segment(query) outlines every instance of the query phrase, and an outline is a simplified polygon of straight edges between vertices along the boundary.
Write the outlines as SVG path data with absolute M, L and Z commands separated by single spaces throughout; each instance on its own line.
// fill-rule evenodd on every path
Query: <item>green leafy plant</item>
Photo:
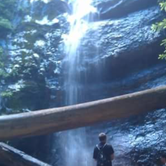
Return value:
M 155 32 L 160 32 L 166 29 L 166 19 L 164 18 L 163 20 L 152 25 L 152 30 L 157 31 Z M 166 61 L 166 39 L 165 39 L 163 40 L 162 41 L 161 46 L 164 46 L 165 49 L 163 53 L 159 55 L 158 59 L 165 59 Z M 159 4 L 160 8 L 162 11 L 166 12 L 166 1 L 160 0 L 159 0 Z

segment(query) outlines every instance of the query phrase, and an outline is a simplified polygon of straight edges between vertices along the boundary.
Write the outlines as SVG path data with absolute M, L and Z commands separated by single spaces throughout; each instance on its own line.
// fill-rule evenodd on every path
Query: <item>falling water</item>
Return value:
M 46 3 L 47 3 L 51 1 L 52 0 L 41 0 Z M 38 0 L 30 0 L 31 4 L 32 3 L 36 1 L 40 1 Z
M 94 12 L 95 8 L 91 5 L 92 1 L 93 0 L 82 0 L 84 1 L 76 0 L 72 0 L 68 2 L 71 3 L 73 12 L 71 13 L 73 14 L 68 17 L 68 21 L 70 22 L 70 31 L 68 35 L 64 36 L 65 40 L 65 52 L 67 56 L 66 60 L 67 64 L 67 68 L 68 72 L 66 80 L 66 104 L 69 105 L 78 103 L 79 96 L 77 95 L 81 92 L 79 92 L 79 87 L 80 71 L 79 66 L 80 68 L 80 49 L 79 51 L 80 43 L 82 38 L 85 34 L 88 29 L 88 25 L 90 20 L 90 14 Z
M 72 13 L 68 18 L 68 20 L 70 24 L 70 29 L 69 34 L 65 35 L 64 37 L 64 41 L 66 58 L 65 60 L 67 75 L 65 75 L 65 90 L 66 94 L 65 101 L 65 105 L 70 105 L 80 103 L 82 98 L 83 100 L 82 91 L 80 87 L 80 62 L 81 64 L 80 55 L 80 46 L 81 40 L 84 36 L 88 28 L 89 23 L 91 15 L 96 10 L 92 5 L 92 0 L 70 0 L 68 3 L 70 4 L 72 9 Z M 87 143 L 86 131 L 83 127 L 82 129 L 79 129 L 70 131 L 62 132 L 61 135 L 61 142 L 60 140 L 63 151 L 63 160 L 64 160 L 63 164 L 66 166 L 86 166 L 93 165 L 92 160 L 92 155 Z

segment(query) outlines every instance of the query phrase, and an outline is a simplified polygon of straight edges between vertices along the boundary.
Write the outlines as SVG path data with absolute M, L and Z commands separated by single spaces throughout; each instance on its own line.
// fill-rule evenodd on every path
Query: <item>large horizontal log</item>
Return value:
M 36 159 L 28 155 L 23 152 L 12 147 L 3 143 L 0 143 L 0 165 L 2 165 L 2 164 L 6 166 L 51 166 L 47 164 L 38 160 L 39 159 Z
M 0 116 L 0 140 L 8 140 L 14 138 L 21 137 L 25 137 L 45 134 L 53 132 L 59 131 L 76 128 L 93 124 L 99 122 L 101 122 L 119 118 L 124 118 L 128 117 L 142 113 L 166 107 L 166 86 L 157 88 L 143 91 L 135 93 L 125 95 L 112 98 L 95 101 L 76 105 L 65 107 L 49 109 L 32 112 L 24 113 L 17 114 L 8 116 Z

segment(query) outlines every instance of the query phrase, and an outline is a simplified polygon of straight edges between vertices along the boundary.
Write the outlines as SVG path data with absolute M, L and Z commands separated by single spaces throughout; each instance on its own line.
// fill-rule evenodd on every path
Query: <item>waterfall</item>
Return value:
M 69 105 L 76 104 L 82 101 L 83 97 L 82 93 L 83 89 L 80 84 L 81 84 L 81 80 L 80 79 L 81 75 L 80 70 L 81 57 L 80 46 L 81 40 L 84 36 L 88 29 L 89 22 L 91 17 L 91 14 L 97 10 L 92 6 L 92 0 L 70 0 L 68 3 L 71 5 L 72 13 L 68 18 L 69 24 L 70 22 L 70 27 L 69 34 L 64 35 L 64 50 L 66 55 L 65 64 L 65 70 L 67 74 L 65 76 L 65 105 Z M 60 138 L 61 150 L 62 148 L 63 164 L 65 166 L 86 166 L 93 165 L 92 152 L 89 148 L 87 140 L 86 132 L 85 127 L 81 129 L 74 130 L 63 132 L 61 133 Z
M 68 72 L 66 79 L 65 77 L 66 83 L 65 82 L 66 98 L 66 104 L 69 105 L 78 103 L 81 96 L 77 96 L 82 94 L 79 90 L 80 74 L 80 62 L 81 64 L 80 55 L 80 51 L 79 49 L 81 40 L 84 36 L 87 30 L 88 30 L 88 26 L 90 19 L 90 13 L 95 12 L 95 8 L 91 5 L 92 1 L 93 0 L 86 0 L 82 1 L 76 0 L 70 0 L 69 3 L 71 3 L 73 13 L 68 18 L 69 23 L 70 21 L 70 30 L 68 35 L 64 35 L 64 41 L 65 47 L 64 47 L 66 55 L 67 55 L 66 60 L 66 69 Z

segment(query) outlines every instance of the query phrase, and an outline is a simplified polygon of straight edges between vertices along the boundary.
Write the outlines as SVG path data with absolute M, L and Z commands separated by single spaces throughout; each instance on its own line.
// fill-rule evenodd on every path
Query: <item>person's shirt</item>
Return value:
M 112 155 L 114 154 L 114 150 L 112 146 L 108 144 L 104 144 L 104 145 L 100 143 L 101 144 L 96 145 L 95 149 L 94 147 L 93 157 L 97 162 L 98 160 L 98 156 L 100 152 L 99 151 L 100 148 L 103 148 L 103 152 L 107 160 L 109 160 L 111 165 L 112 165 L 111 156 Z

